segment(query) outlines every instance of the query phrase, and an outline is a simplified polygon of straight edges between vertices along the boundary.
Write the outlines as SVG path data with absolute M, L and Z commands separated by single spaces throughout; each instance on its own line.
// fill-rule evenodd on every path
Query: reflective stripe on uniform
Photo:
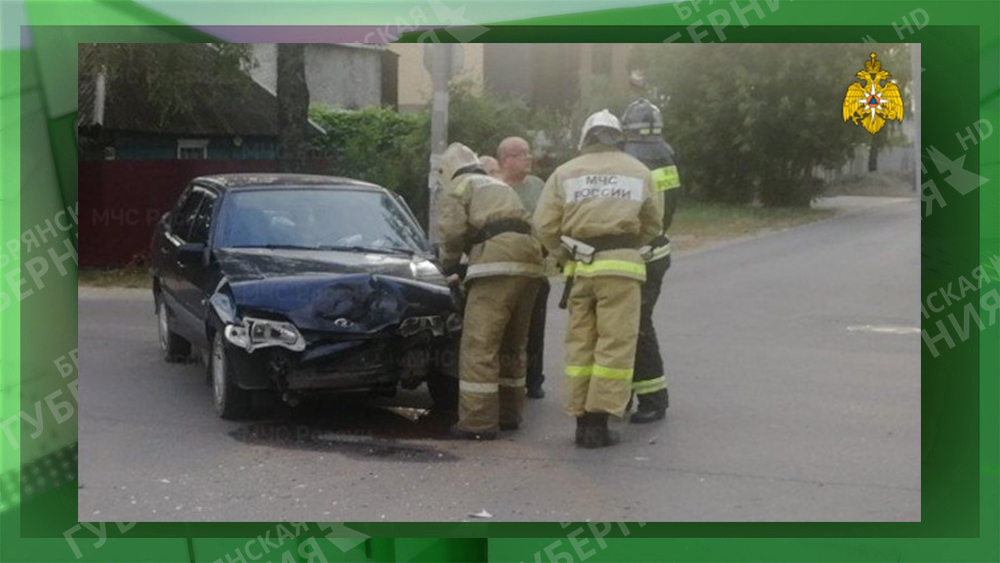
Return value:
M 515 388 L 520 387 L 524 387 L 526 384 L 526 378 L 508 379 L 510 378 L 500 378 L 499 385 L 503 387 L 513 387 Z
M 589 264 L 578 262 L 570 262 L 568 265 L 569 275 L 574 275 L 584 277 L 590 277 L 604 275 L 618 275 L 626 277 L 635 278 L 641 281 L 645 280 L 645 265 L 641 263 L 635 263 L 623 260 L 599 259 Z
M 498 393 L 499 387 L 498 383 L 483 383 L 471 382 L 463 380 L 459 380 L 459 388 L 460 392 L 481 393 L 485 394 Z
M 659 260 L 668 256 L 672 253 L 669 242 L 668 244 L 661 246 L 653 248 L 650 258 L 646 261 L 649 262 Z
M 631 379 L 633 376 L 633 369 L 628 369 L 612 368 L 596 365 L 589 366 L 566 366 L 565 371 L 566 375 L 570 377 L 596 377 L 608 379 Z
M 632 388 L 637 395 L 653 393 L 667 388 L 665 376 L 661 376 L 659 377 L 642 381 L 633 381 Z
M 492 262 L 494 263 L 474 264 L 469 266 L 466 275 L 467 279 L 500 275 L 515 275 L 536 277 L 544 275 L 543 265 L 514 262 Z
M 593 370 L 593 376 L 608 379 L 631 379 L 633 376 L 633 369 L 626 369 L 610 368 L 598 365 L 594 365 Z
M 662 192 L 672 189 L 680 188 L 681 184 L 676 166 L 673 165 L 652 170 L 652 177 L 655 182 L 655 190 Z

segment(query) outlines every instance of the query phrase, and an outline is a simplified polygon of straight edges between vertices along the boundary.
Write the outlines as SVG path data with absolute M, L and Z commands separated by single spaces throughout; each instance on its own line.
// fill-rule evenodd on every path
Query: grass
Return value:
M 778 230 L 830 217 L 836 212 L 828 209 L 821 210 L 805 208 L 769 208 L 716 204 L 686 201 L 679 206 L 669 230 L 672 250 L 687 250 L 704 244 L 772 230 Z
M 147 267 L 127 266 L 117 269 L 108 269 L 86 268 L 80 269 L 78 273 L 78 285 L 90 287 L 113 287 L 136 288 L 151 288 L 151 280 Z
M 833 216 L 834 211 L 799 208 L 764 208 L 715 204 L 686 201 L 681 204 L 670 227 L 671 243 L 673 251 L 684 251 L 709 243 L 767 231 L 786 228 Z M 80 269 L 79 274 L 79 286 L 94 287 L 150 288 L 149 272 L 145 267 L 127 266 L 119 269 Z M 546 271 L 552 276 L 559 273 L 554 263 L 547 263 Z

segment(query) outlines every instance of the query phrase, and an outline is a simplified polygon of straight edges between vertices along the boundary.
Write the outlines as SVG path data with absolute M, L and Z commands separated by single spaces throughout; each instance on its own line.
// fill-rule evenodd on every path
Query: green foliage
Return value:
M 401 114 L 390 109 L 368 108 L 358 111 L 343 111 L 316 105 L 310 109 L 310 118 L 326 130 L 326 134 L 315 138 L 312 147 L 313 151 L 332 160 L 329 173 L 375 183 L 404 195 L 417 217 L 423 219 L 426 215 L 429 142 L 429 117 L 427 112 L 415 114 Z
M 506 136 L 527 136 L 530 113 L 528 106 L 520 99 L 501 100 L 488 93 L 478 94 L 470 82 L 459 81 L 452 84 L 449 94 L 450 98 L 448 129 L 448 140 L 464 143 L 479 154 L 488 155 L 495 155 L 497 146 Z
M 225 84 L 247 89 L 251 83 L 244 75 L 244 71 L 254 68 L 257 64 L 252 54 L 252 44 L 121 43 L 88 43 L 79 45 L 79 75 L 94 77 L 103 73 L 109 83 L 143 84 L 143 90 L 161 109 L 160 122 L 167 120 L 173 115 L 190 110 L 191 99 L 190 92 L 199 87 L 211 96 L 221 91 L 213 85 Z
M 811 173 L 816 166 L 837 167 L 848 160 L 858 144 L 871 141 L 861 128 L 844 124 L 841 113 L 844 94 L 855 73 L 862 68 L 871 47 L 867 45 L 784 44 L 702 45 L 669 45 L 643 46 L 648 52 L 635 60 L 649 60 L 648 79 L 660 94 L 665 123 L 665 135 L 677 151 L 688 189 L 701 199 L 734 203 L 748 203 L 757 200 L 768 206 L 806 206 L 823 188 Z M 888 69 L 902 74 L 908 67 L 899 56 Z

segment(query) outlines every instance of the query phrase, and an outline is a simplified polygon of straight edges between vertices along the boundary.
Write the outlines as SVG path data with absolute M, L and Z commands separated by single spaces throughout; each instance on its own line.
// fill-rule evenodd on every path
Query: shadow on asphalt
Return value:
M 230 433 L 233 438 L 247 444 L 281 448 L 330 452 L 363 459 L 376 458 L 383 461 L 430 462 L 457 461 L 458 457 L 449 452 L 440 450 L 429 444 L 413 443 L 425 440 L 447 440 L 452 419 L 421 406 L 422 401 L 405 396 L 390 400 L 361 396 L 345 395 L 315 398 L 293 408 L 274 400 L 268 402 L 267 409 L 259 409 L 256 418 Z

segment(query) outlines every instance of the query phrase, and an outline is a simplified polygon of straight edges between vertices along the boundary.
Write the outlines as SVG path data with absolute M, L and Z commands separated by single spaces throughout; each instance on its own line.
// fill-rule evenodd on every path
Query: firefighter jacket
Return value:
M 649 169 L 638 160 L 615 148 L 593 145 L 585 148 L 582 154 L 556 169 L 546 183 L 533 219 L 535 229 L 540 241 L 561 262 L 565 261 L 564 272 L 570 276 L 621 276 L 645 281 L 645 266 L 637 248 L 649 243 L 662 232 L 662 209 L 654 190 L 654 180 Z M 561 238 L 565 235 L 588 244 L 609 238 L 618 238 L 625 242 L 603 249 L 598 245 L 591 264 L 576 260 L 563 248 Z
M 467 173 L 458 175 L 443 187 L 438 209 L 438 230 L 441 266 L 446 274 L 456 273 L 462 253 L 468 254 L 468 268 L 465 280 L 494 276 L 524 276 L 539 277 L 543 275 L 542 247 L 531 233 L 530 216 L 511 187 L 499 180 L 480 173 Z

